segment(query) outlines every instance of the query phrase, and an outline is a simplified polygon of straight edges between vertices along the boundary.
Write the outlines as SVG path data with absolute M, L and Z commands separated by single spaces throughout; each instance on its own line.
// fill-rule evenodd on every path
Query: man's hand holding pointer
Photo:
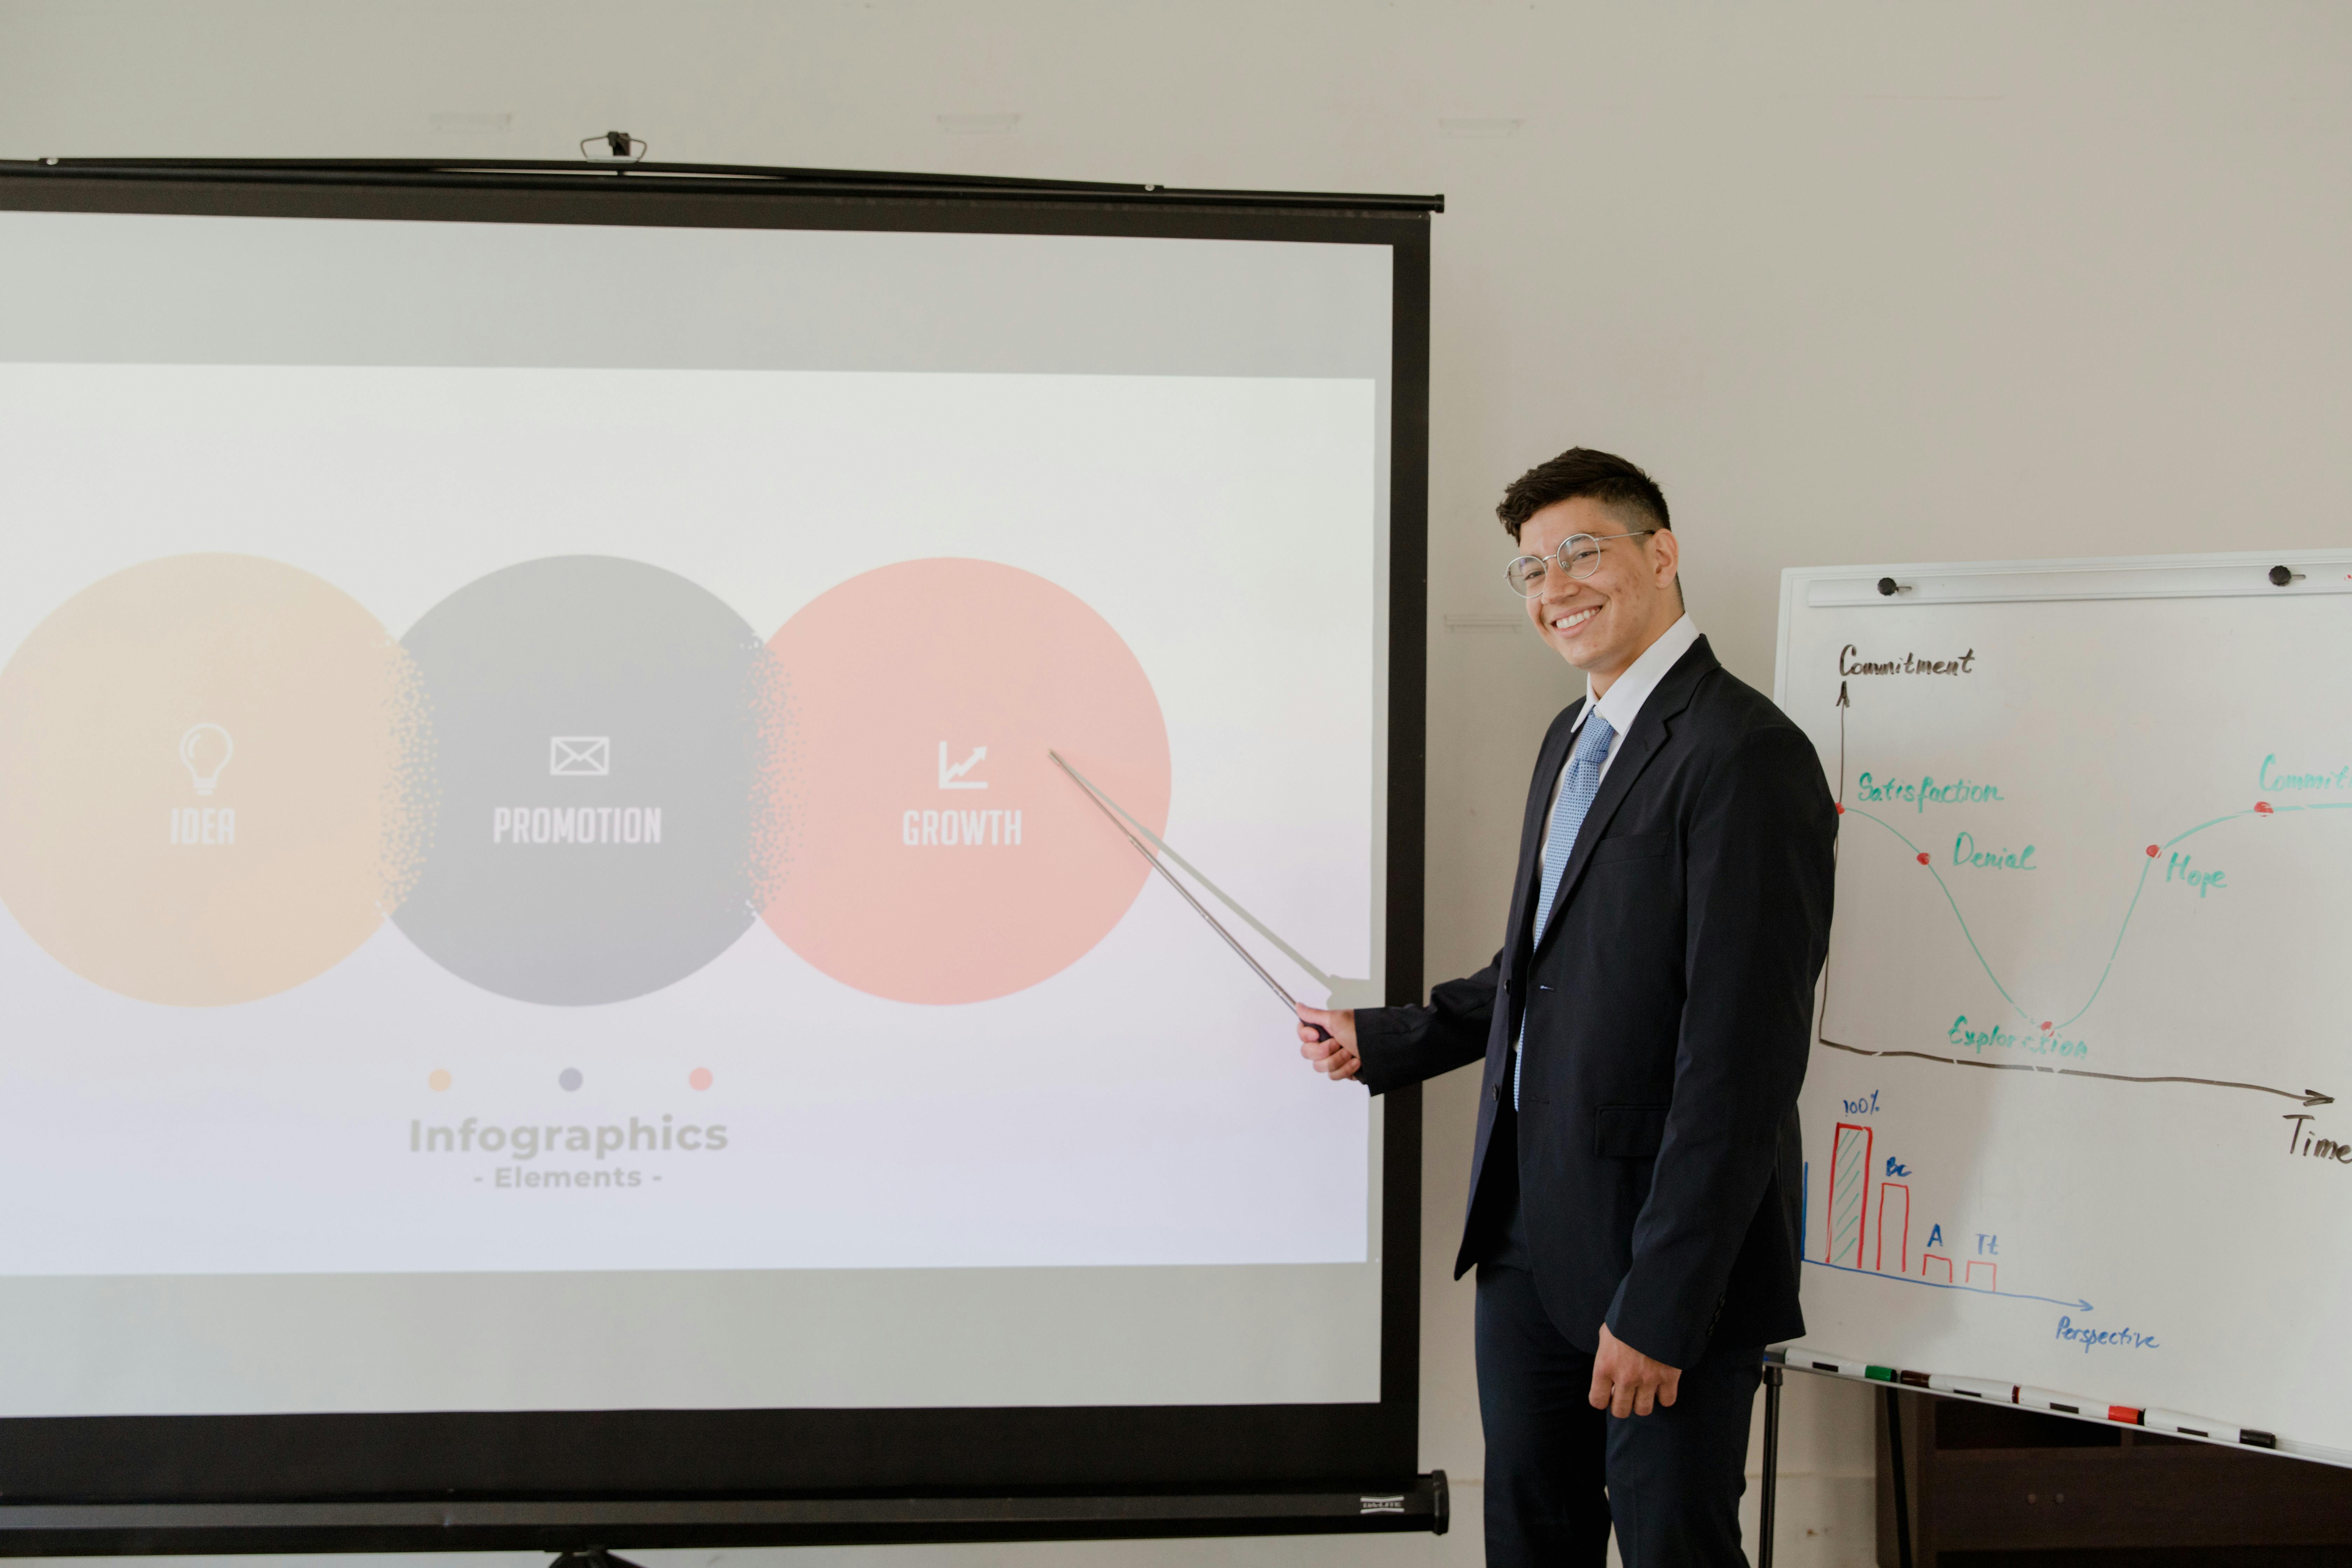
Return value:
M 1299 1005 L 1301 1054 L 1317 1068 L 1337 1081 L 1355 1077 L 1360 1068 L 1354 1010 L 1328 1011 Z M 1318 1039 L 1312 1026 L 1318 1026 L 1328 1037 Z

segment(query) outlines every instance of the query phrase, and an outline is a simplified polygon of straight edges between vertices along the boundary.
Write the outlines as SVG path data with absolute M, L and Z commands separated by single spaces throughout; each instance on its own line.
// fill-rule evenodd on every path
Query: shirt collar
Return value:
M 1666 675 L 1699 638 L 1700 633 L 1690 616 L 1685 613 L 1614 680 L 1607 693 L 1595 700 L 1588 677 L 1587 701 L 1573 728 L 1580 731 L 1585 716 L 1598 710 L 1617 736 L 1627 734 L 1647 700 Z

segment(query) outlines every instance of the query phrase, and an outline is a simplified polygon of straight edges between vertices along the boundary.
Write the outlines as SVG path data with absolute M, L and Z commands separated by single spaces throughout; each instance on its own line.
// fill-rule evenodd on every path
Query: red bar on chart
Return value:
M 1870 1127 L 1839 1122 L 1834 1129 L 1831 1176 L 1827 1200 L 1828 1262 L 1853 1268 L 1866 1268 L 1864 1247 L 1868 1226 L 1868 1204 L 1873 1139 Z
M 1898 1242 L 1895 1268 L 1896 1273 L 1907 1273 L 1907 1240 L 1909 1194 L 1907 1184 L 1882 1182 L 1880 1187 L 1877 1241 L 1874 1267 L 1885 1273 L 1886 1262 L 1885 1243 L 1892 1231 Z

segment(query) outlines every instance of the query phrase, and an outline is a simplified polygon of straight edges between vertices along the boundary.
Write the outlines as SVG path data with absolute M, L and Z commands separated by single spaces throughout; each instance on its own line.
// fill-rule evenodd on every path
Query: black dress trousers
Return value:
M 1682 1370 L 1675 1405 L 1621 1419 L 1588 1404 L 1595 1353 L 1574 1346 L 1551 1322 L 1536 1293 L 1515 1191 L 1491 1217 L 1491 1244 L 1476 1270 L 1475 1355 L 1484 1434 L 1486 1559 L 1490 1568 L 1602 1568 L 1612 1521 L 1626 1568 L 1747 1568 L 1738 1521 L 1754 1395 L 1760 1383 L 1761 1347 L 1709 1346 L 1695 1365 Z M 1506 1105 L 1497 1127 L 1513 1120 Z

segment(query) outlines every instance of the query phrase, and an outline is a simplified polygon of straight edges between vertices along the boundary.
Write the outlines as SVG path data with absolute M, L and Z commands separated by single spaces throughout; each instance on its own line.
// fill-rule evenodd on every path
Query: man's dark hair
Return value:
M 1658 485 L 1641 468 L 1624 458 L 1595 449 L 1574 447 L 1528 471 L 1508 486 L 1496 513 L 1515 542 L 1527 521 L 1539 510 L 1562 501 L 1587 496 L 1615 510 L 1640 515 L 1631 527 L 1670 529 L 1667 503 Z

